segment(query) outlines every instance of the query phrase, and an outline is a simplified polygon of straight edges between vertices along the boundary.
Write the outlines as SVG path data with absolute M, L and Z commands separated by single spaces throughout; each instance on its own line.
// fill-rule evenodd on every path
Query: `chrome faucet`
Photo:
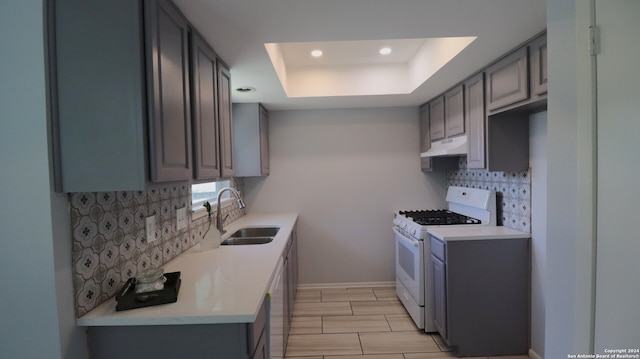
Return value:
M 221 212 L 221 197 L 224 191 L 229 191 L 234 194 L 237 200 L 238 206 L 240 209 L 245 208 L 245 204 L 242 200 L 238 191 L 231 187 L 225 187 L 218 192 L 217 201 L 216 225 L 216 227 L 221 235 L 227 232 L 223 229 L 224 223 L 228 216 L 227 214 L 223 220 Z

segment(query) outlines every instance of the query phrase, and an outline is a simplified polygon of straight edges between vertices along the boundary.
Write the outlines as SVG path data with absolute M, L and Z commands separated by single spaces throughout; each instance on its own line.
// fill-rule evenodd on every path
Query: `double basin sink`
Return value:
M 272 242 L 280 227 L 249 227 L 240 229 L 235 232 L 227 239 L 221 242 L 221 245 L 241 245 L 264 244 Z

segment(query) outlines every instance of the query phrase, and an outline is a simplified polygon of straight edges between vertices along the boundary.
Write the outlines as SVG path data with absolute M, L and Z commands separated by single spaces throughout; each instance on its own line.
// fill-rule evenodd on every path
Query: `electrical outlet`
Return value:
M 184 229 L 187 225 L 187 216 L 186 207 L 181 208 L 177 209 L 176 214 L 176 219 L 177 217 L 176 224 L 176 229 L 179 230 Z
M 147 217 L 145 222 L 146 226 L 146 233 L 147 243 L 149 243 L 153 242 L 157 239 L 156 236 L 156 230 L 155 215 L 153 216 Z

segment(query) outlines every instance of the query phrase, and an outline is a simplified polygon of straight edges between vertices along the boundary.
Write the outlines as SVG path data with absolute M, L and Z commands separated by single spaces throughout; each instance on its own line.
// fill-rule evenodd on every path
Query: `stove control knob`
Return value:
M 416 234 L 416 229 L 414 228 L 411 229 L 411 233 L 414 237 Z

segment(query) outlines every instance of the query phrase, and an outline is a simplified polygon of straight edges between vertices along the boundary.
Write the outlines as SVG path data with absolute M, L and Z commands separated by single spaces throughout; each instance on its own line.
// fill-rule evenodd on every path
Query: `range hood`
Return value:
M 431 147 L 428 151 L 421 153 L 421 157 L 429 157 L 450 156 L 454 156 L 467 155 L 467 136 L 465 135 L 460 136 L 432 142 Z

